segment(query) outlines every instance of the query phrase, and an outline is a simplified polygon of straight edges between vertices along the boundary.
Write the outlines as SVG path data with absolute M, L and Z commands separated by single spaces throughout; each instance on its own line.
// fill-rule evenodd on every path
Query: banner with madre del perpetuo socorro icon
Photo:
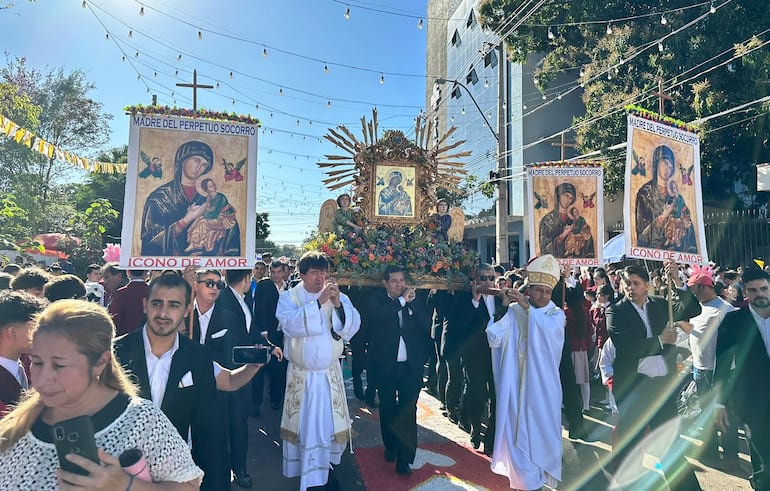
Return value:
M 653 113 L 633 113 L 628 114 L 628 139 L 625 178 L 624 229 L 627 257 L 663 261 L 672 261 L 682 264 L 708 264 L 703 218 L 701 182 L 699 136 L 685 124 L 661 118 Z
M 247 269 L 253 266 L 255 259 L 257 146 L 258 125 L 240 122 L 181 117 L 156 114 L 131 113 L 126 190 L 120 266 L 129 269 L 181 269 L 189 266 L 219 269 Z
M 529 235 L 531 256 L 536 257 L 546 254 L 552 254 L 563 267 L 590 266 L 598 266 L 602 265 L 603 221 L 603 170 L 600 162 L 553 162 L 530 165 L 527 169 L 527 189 L 530 206 L 528 207 Z

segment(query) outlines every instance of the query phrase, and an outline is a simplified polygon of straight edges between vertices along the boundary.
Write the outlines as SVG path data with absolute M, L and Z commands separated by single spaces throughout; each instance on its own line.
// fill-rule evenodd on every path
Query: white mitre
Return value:
M 560 267 L 558 262 L 553 255 L 547 254 L 538 257 L 530 261 L 526 268 L 528 281 L 530 285 L 542 285 L 553 289 L 560 277 Z

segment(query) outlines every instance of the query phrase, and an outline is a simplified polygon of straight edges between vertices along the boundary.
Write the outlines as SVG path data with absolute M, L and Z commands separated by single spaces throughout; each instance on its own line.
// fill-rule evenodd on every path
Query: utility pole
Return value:
M 508 202 L 508 188 L 509 184 L 507 160 L 507 135 L 508 131 L 507 124 L 508 119 L 506 106 L 507 92 L 507 60 L 505 52 L 504 42 L 502 39 L 497 47 L 498 51 L 498 121 L 497 129 L 498 141 L 498 159 L 497 164 L 498 186 L 498 197 L 496 209 L 496 261 L 507 268 L 509 261 L 508 226 L 509 207 Z

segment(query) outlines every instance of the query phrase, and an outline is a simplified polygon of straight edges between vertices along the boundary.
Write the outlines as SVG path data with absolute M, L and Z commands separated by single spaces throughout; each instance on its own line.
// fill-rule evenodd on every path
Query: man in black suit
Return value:
M 246 303 L 244 297 L 249 290 L 252 274 L 250 269 L 243 270 L 228 270 L 225 274 L 227 286 L 223 288 L 216 301 L 216 305 L 233 313 L 235 320 L 227 327 L 227 331 L 224 335 L 227 344 L 231 346 L 241 346 L 257 344 L 258 338 L 258 333 L 254 333 L 252 312 Z M 247 473 L 246 464 L 248 449 L 248 425 L 249 407 L 251 400 L 251 384 L 248 384 L 236 391 L 228 393 L 228 410 L 230 459 L 231 467 L 238 485 L 243 488 L 250 488 L 253 483 L 251 476 Z M 233 363 L 231 358 L 224 357 L 221 364 L 226 368 L 234 369 L 240 366 Z
M 371 307 L 370 352 L 370 367 L 376 381 L 380 399 L 380 422 L 382 437 L 385 448 L 385 459 L 389 462 L 396 462 L 396 472 L 400 474 L 410 474 L 417 446 L 416 406 L 422 384 L 423 367 L 427 359 L 429 338 L 429 320 L 424 303 L 417 300 L 415 289 L 407 286 L 404 270 L 396 266 L 389 266 L 385 269 L 383 284 L 386 289 L 373 296 Z
M 748 427 L 753 472 L 752 483 L 755 490 L 770 490 L 770 417 L 770 393 L 767 389 L 767 375 L 770 371 L 770 273 L 754 268 L 747 268 L 742 275 L 744 291 L 749 303 L 747 307 L 728 313 L 719 327 L 717 337 L 715 383 L 720 388 L 718 397 L 719 403 L 716 415 L 717 423 L 724 432 L 728 427 L 728 416 L 723 404 L 731 403 L 737 418 Z
M 217 400 L 212 357 L 206 349 L 178 332 L 192 306 L 190 302 L 191 286 L 179 275 L 160 275 L 151 283 L 143 304 L 147 320 L 146 325 L 115 340 L 115 355 L 139 385 L 141 397 L 151 400 L 163 411 L 185 440 L 190 436 L 192 440 L 192 457 L 205 474 L 201 489 L 216 491 L 229 489 L 230 477 L 227 463 L 223 424 Z
M 279 330 L 278 321 L 275 315 L 280 293 L 284 291 L 286 286 L 285 280 L 288 274 L 288 265 L 276 259 L 270 264 L 269 277 L 259 280 L 256 286 L 254 297 L 254 319 L 253 324 L 255 331 L 259 333 L 266 332 L 268 341 L 275 346 L 284 346 L 283 333 Z M 255 377 L 253 382 L 252 411 L 253 415 L 259 415 L 264 391 L 264 380 L 266 374 L 269 378 L 269 395 L 272 409 L 279 409 L 283 402 L 286 383 L 286 375 L 288 360 L 279 362 L 273 361 Z
M 485 331 L 490 320 L 502 305 L 501 297 L 490 294 L 483 294 L 484 289 L 496 288 L 498 273 L 491 264 L 482 264 L 477 269 L 476 276 L 471 288 L 471 298 L 462 305 L 464 312 L 461 314 L 467 324 L 468 330 L 462 353 L 462 362 L 467 383 L 467 390 L 463 399 L 463 405 L 466 409 L 471 429 L 471 443 L 474 449 L 479 449 L 482 439 L 481 423 L 486 415 L 489 422 L 484 438 L 484 450 L 487 455 L 492 454 L 494 444 L 495 404 L 495 390 L 493 381 L 491 352 Z M 490 412 L 486 413 L 488 401 Z
M 639 266 L 627 266 L 622 273 L 622 283 L 626 296 L 606 310 L 607 329 L 616 349 L 612 385 L 619 411 L 613 442 L 613 461 L 611 467 L 616 472 L 615 477 L 622 486 L 634 481 L 633 487 L 648 485 L 647 479 L 655 479 L 654 472 L 642 475 L 640 446 L 643 442 L 645 431 L 649 429 L 651 439 L 670 437 L 666 453 L 659 458 L 671 491 L 700 489 L 696 476 L 684 456 L 684 441 L 679 438 L 679 434 L 663 427 L 666 423 L 676 421 L 678 414 L 672 393 L 678 384 L 676 368 L 669 354 L 673 353 L 676 331 L 673 326 L 668 326 L 668 304 L 665 298 L 658 296 L 648 296 L 649 276 L 646 270 Z M 686 320 L 701 313 L 701 308 L 693 294 L 685 289 L 676 264 L 672 262 L 666 265 L 667 273 L 677 288 L 678 300 L 672 302 L 673 321 Z M 626 457 L 634 470 L 631 476 L 621 475 L 617 473 Z

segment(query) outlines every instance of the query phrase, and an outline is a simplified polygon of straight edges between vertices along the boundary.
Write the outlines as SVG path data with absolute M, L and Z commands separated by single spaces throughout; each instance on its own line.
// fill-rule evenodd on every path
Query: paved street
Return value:
M 336 471 L 343 491 L 373 490 L 380 491 L 417 490 L 472 490 L 476 489 L 507 490 L 507 481 L 489 472 L 488 458 L 471 447 L 469 435 L 441 415 L 438 401 L 423 391 L 419 399 L 418 415 L 420 449 L 414 465 L 415 471 L 410 477 L 399 476 L 383 458 L 377 410 L 368 408 L 353 397 L 352 386 L 348 380 L 348 401 L 354 422 L 354 456 L 347 451 Z M 609 452 L 610 426 L 607 422 L 611 415 L 600 410 L 598 401 L 604 394 L 598 386 L 592 386 L 598 402 L 586 418 L 588 432 L 598 441 L 589 443 L 569 441 L 564 431 L 564 475 L 561 490 L 601 490 L 606 488 L 606 481 L 595 463 Z M 298 490 L 299 480 L 283 478 L 279 434 L 280 411 L 273 410 L 265 402 L 260 418 L 250 418 L 250 447 L 249 470 L 254 479 L 253 490 L 289 491 Z M 742 471 L 733 475 L 713 469 L 691 459 L 702 489 L 717 491 L 751 489 L 747 480 L 749 465 L 748 457 L 745 453 L 745 441 L 741 440 Z M 654 469 L 655 460 L 647 457 L 645 464 Z M 700 442 L 689 438 L 694 453 Z M 233 490 L 241 489 L 233 484 Z

